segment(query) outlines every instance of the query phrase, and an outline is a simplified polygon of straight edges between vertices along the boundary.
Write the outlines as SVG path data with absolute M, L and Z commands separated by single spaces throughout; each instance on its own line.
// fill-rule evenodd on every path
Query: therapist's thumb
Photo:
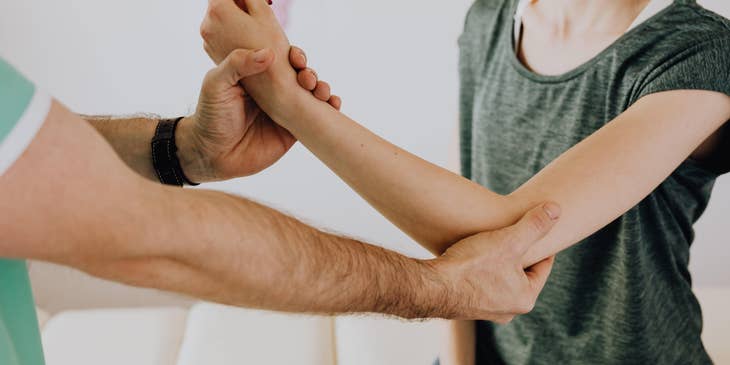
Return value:
M 271 50 L 267 49 L 263 49 L 256 51 L 240 49 L 231 52 L 227 58 L 216 68 L 211 76 L 217 81 L 226 83 L 227 86 L 233 86 L 237 84 L 244 78 L 264 72 L 270 67 L 274 60 L 275 56 Z
M 548 234 L 557 222 L 561 214 L 561 209 L 559 205 L 549 202 L 534 208 L 527 212 L 516 224 L 509 228 L 511 237 L 510 241 L 511 247 L 514 253 L 521 257 L 538 241 Z

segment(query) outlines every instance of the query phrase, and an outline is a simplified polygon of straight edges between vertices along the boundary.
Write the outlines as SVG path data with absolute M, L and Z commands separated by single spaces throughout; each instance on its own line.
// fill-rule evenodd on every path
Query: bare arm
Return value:
M 552 263 L 547 261 L 524 273 L 519 263 L 530 245 L 546 233 L 554 223 L 539 206 L 515 226 L 469 238 L 439 259 L 426 261 L 411 259 L 390 251 L 350 239 L 325 233 L 259 204 L 223 193 L 203 190 L 185 190 L 156 184 L 139 176 L 125 165 L 92 127 L 55 101 L 47 120 L 26 152 L 0 179 L 0 257 L 45 260 L 71 266 L 95 275 L 133 285 L 173 291 L 225 304 L 297 312 L 333 313 L 356 312 L 378 312 L 406 317 L 482 318 L 508 322 L 515 314 L 529 311 L 547 278 Z
M 383 140 L 340 113 L 332 112 L 313 104 L 306 107 L 311 113 L 306 123 L 281 122 L 306 146 L 388 218 L 433 252 L 439 253 L 461 238 L 477 232 L 511 224 L 527 209 L 538 201 L 549 200 L 558 202 L 563 208 L 561 223 L 531 251 L 525 264 L 527 266 L 564 249 L 600 229 L 639 202 L 657 186 L 707 138 L 730 117 L 730 97 L 717 93 L 701 91 L 672 91 L 645 97 L 617 119 L 571 149 L 510 195 L 503 196 L 429 163 Z M 692 116 L 692 124 L 687 123 L 687 116 Z
M 185 191 L 155 184 L 141 178 L 126 167 L 92 128 L 58 103 L 54 103 L 48 120 L 24 155 L 0 180 L 0 251 L 4 257 L 41 259 L 76 267 L 95 275 L 131 284 L 175 291 L 222 303 L 280 310 L 330 313 L 356 311 L 378 311 L 412 317 L 436 314 L 436 308 L 426 308 L 415 303 L 435 303 L 427 298 L 443 289 L 438 276 L 429 264 L 353 240 L 324 233 L 268 208 L 244 199 L 212 191 Z
M 260 77 L 268 86 L 253 85 L 251 95 L 281 124 L 387 218 L 432 252 L 440 254 L 456 241 L 476 233 L 506 226 L 514 222 L 538 201 L 555 201 L 563 207 L 561 223 L 529 252 L 524 263 L 527 267 L 572 245 L 603 227 L 639 202 L 657 186 L 708 137 L 730 118 L 730 96 L 714 92 L 682 90 L 645 96 L 623 114 L 561 156 L 512 194 L 502 196 L 415 156 L 382 139 L 344 115 L 283 86 L 292 75 L 280 66 Z M 256 0 L 248 0 L 249 13 L 240 12 L 228 1 L 211 0 L 209 15 L 203 26 L 209 53 L 226 52 L 231 45 L 254 48 L 273 45 L 282 52 L 288 43 L 268 8 Z M 231 34 L 237 34 L 237 39 L 229 39 Z

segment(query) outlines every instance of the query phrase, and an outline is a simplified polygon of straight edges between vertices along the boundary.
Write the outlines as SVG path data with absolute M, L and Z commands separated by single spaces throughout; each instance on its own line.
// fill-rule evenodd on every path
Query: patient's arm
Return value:
M 280 66 L 250 82 L 252 94 L 263 108 L 383 214 L 420 243 L 435 253 L 440 253 L 459 239 L 478 232 L 508 225 L 538 201 L 555 200 L 565 209 L 561 223 L 528 255 L 527 266 L 568 247 L 612 221 L 646 196 L 730 116 L 730 98 L 722 94 L 703 91 L 672 91 L 644 97 L 625 113 L 556 160 L 518 190 L 507 196 L 503 196 L 425 161 L 385 141 L 340 113 L 286 85 L 292 85 L 292 71 Z M 208 53 L 216 60 L 235 47 L 257 48 L 270 46 L 283 52 L 288 48 L 287 41 L 265 1 L 247 0 L 249 14 L 243 12 L 228 0 L 211 0 L 209 12 L 202 27 Z M 691 126 L 686 117 L 692 117 Z
M 709 136 L 730 118 L 730 97 L 719 93 L 700 91 L 671 91 L 644 97 L 623 114 L 600 130 L 565 153 L 510 195 L 502 196 L 415 156 L 389 143 L 343 115 L 309 102 L 304 117 L 297 121 L 280 121 L 307 147 L 381 212 L 420 243 L 436 253 L 440 253 L 460 238 L 481 231 L 510 224 L 535 202 L 549 200 L 558 202 L 564 209 L 561 221 L 552 232 L 533 248 L 525 265 L 529 265 L 564 249 L 600 229 L 636 204 L 655 188 Z
M 294 93 L 282 85 L 291 72 L 273 69 L 252 88 L 252 95 L 275 120 L 295 135 L 299 140 L 386 217 L 428 249 L 438 254 L 463 237 L 511 224 L 537 202 L 549 200 L 558 202 L 563 208 L 561 223 L 528 253 L 524 265 L 529 266 L 572 245 L 611 222 L 644 198 L 702 143 L 730 117 L 730 97 L 716 92 L 681 90 L 655 94 L 644 97 L 623 114 L 565 153 L 510 195 L 503 196 L 415 156 L 384 140 L 339 112 L 300 93 Z M 258 0 L 246 0 L 251 10 L 248 15 L 226 0 L 210 0 L 210 10 L 203 27 L 209 54 L 215 55 L 236 46 L 254 48 L 287 43 L 267 5 Z

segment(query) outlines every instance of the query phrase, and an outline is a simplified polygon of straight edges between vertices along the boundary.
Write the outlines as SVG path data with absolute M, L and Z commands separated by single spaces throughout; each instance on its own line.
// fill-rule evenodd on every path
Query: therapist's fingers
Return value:
M 318 81 L 316 86 L 313 92 L 316 98 L 320 100 L 325 101 L 329 100 L 329 99 L 331 95 L 331 90 L 330 85 L 326 82 L 322 81 Z
M 341 98 L 339 96 L 333 95 L 332 95 L 329 100 L 328 103 L 337 110 L 341 110 L 342 102 Z
M 299 71 L 297 77 L 298 82 L 301 87 L 309 91 L 314 91 L 317 86 L 318 80 L 317 74 L 312 69 L 306 68 L 306 69 Z M 327 99 L 322 100 L 326 101 Z
M 557 222 L 561 213 L 560 207 L 554 203 L 546 203 L 528 211 L 515 225 L 502 229 L 502 233 L 506 234 L 509 239 L 505 242 L 509 245 L 508 249 L 517 257 L 523 257 L 531 247 L 541 239 L 548 234 Z
M 300 48 L 295 46 L 291 46 L 289 54 L 289 60 L 292 67 L 296 70 L 304 70 L 307 66 L 307 58 L 305 52 Z
M 221 89 L 228 87 L 235 86 L 244 78 L 261 73 L 267 70 L 273 62 L 275 57 L 274 53 L 268 49 L 264 49 L 257 51 L 238 49 L 230 53 L 217 67 L 210 71 L 206 77 L 206 82 L 213 82 Z

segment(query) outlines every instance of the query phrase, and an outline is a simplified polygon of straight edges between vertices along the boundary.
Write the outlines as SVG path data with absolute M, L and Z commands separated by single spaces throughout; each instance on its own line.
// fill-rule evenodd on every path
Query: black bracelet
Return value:
M 186 184 L 193 186 L 200 185 L 190 181 L 183 172 L 177 155 L 177 148 L 175 140 L 175 131 L 178 124 L 183 118 L 182 117 L 172 120 L 168 119 L 159 121 L 153 138 L 151 142 L 152 158 L 153 167 L 157 176 L 161 183 L 169 185 L 182 186 Z

